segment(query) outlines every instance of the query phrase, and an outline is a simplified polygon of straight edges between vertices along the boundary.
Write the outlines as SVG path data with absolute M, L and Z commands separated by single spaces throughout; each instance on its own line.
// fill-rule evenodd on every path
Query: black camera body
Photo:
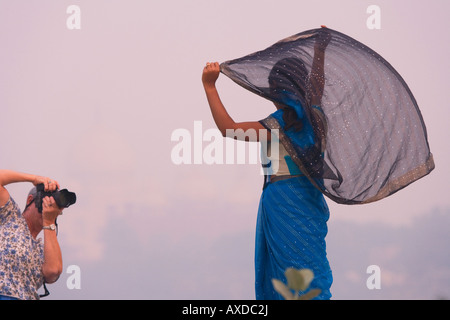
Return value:
M 43 199 L 48 196 L 49 197 L 53 197 L 55 201 L 59 208 L 66 208 L 71 205 L 76 203 L 76 194 L 67 190 L 67 189 L 52 191 L 54 192 L 46 192 L 44 184 L 38 184 L 36 187 L 37 192 L 34 200 L 39 213 L 42 213 Z

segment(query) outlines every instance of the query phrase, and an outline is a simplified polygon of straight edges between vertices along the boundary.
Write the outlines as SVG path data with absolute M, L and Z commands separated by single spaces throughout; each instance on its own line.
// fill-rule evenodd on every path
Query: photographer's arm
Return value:
M 0 207 L 4 206 L 8 201 L 10 196 L 8 192 L 5 188 L 5 186 L 11 184 L 11 183 L 22 182 L 34 182 L 37 176 L 29 174 L 17 172 L 9 170 L 0 170 Z
M 56 231 L 52 230 L 44 229 L 44 263 L 42 267 L 42 272 L 46 283 L 53 283 L 57 281 L 62 271 L 63 266 L 61 250 L 56 235 Z M 43 200 L 43 226 L 49 226 L 55 223 L 57 217 L 62 211 L 57 205 L 52 197 L 45 197 Z
M 59 189 L 59 185 L 57 181 L 49 178 L 35 175 L 31 174 L 23 173 L 10 170 L 6 170 L 0 169 L 0 207 L 3 207 L 8 201 L 10 197 L 9 193 L 4 186 L 14 183 L 23 182 L 29 182 L 36 186 L 36 185 L 41 183 L 45 185 L 45 190 L 52 191 Z

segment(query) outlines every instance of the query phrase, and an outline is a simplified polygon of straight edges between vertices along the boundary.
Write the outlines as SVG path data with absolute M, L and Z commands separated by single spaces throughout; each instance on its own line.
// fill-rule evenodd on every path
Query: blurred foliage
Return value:
M 275 290 L 287 300 L 310 300 L 316 297 L 321 293 L 321 289 L 311 289 L 307 292 L 300 295 L 300 292 L 305 292 L 309 287 L 311 282 L 314 278 L 314 274 L 312 270 L 308 269 L 302 269 L 288 268 L 285 272 L 285 276 L 287 280 L 287 286 L 281 281 L 276 279 L 272 279 L 272 283 Z

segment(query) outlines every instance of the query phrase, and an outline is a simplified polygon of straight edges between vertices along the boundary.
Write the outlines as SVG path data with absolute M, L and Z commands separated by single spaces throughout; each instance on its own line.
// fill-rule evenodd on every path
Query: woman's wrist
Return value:
M 216 88 L 215 83 L 204 82 L 203 84 L 205 91 L 212 91 L 216 90 Z
M 32 179 L 30 182 L 34 185 L 36 186 L 38 183 L 38 175 L 34 175 L 33 174 Z
M 47 227 L 56 223 L 54 222 L 56 221 L 46 220 L 44 221 L 43 222 L 43 227 Z

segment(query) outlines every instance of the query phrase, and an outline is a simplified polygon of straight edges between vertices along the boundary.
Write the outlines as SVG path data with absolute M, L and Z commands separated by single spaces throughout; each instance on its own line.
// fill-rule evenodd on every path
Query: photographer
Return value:
M 56 204 L 55 199 L 51 196 L 42 197 L 41 201 L 36 200 L 38 192 L 37 186 L 42 184 L 44 191 L 48 194 L 56 191 L 60 188 L 58 182 L 49 178 L 6 170 L 0 170 L 0 300 L 32 300 L 39 299 L 38 289 L 45 283 L 55 283 L 62 272 L 62 257 L 60 247 L 57 239 L 55 222 L 57 217 L 62 213 L 62 209 Z M 9 184 L 19 182 L 30 182 L 35 186 L 30 192 L 26 201 L 26 207 L 23 213 L 5 188 Z M 36 237 L 44 229 L 44 243 Z M 42 205 L 41 214 L 37 208 Z

